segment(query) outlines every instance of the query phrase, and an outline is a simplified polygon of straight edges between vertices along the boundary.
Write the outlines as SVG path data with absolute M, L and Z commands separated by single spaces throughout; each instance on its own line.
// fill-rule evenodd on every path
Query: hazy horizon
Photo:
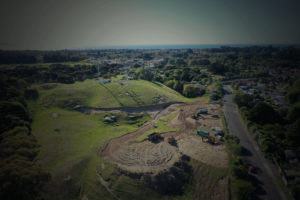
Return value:
M 238 44 L 300 44 L 300 29 L 296 20 L 300 18 L 300 1 L 292 0 L 287 2 L 283 0 L 262 0 L 242 1 L 230 0 L 226 1 L 206 0 L 171 0 L 154 1 L 134 0 L 86 0 L 67 0 L 63 1 L 51 0 L 40 1 L 35 0 L 22 1 L 18 0 L 4 1 L 0 9 L 0 23 L 2 31 L 0 33 L 0 49 L 15 49 L 23 50 L 28 49 L 43 50 L 76 49 L 106 46 L 134 46 L 167 45 L 215 45 Z

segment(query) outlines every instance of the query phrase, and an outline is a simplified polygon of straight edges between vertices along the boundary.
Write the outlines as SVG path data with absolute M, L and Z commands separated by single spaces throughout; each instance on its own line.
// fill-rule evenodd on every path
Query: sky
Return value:
M 207 44 L 300 44 L 300 0 L 1 0 L 0 13 L 0 49 L 26 49 L 49 50 L 83 48 L 104 46 L 137 45 Z

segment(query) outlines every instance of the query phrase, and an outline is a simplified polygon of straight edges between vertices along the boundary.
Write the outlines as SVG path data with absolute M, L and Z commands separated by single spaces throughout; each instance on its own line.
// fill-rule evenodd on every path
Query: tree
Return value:
M 289 90 L 286 96 L 286 97 L 289 102 L 290 103 L 292 104 L 298 102 L 296 101 L 300 101 L 300 78 L 299 78 L 295 81 L 294 81 L 293 85 Z
M 12 90 L 7 90 L 3 92 L 4 96 L 1 97 L 0 106 L 0 181 L 0 199 L 13 200 L 17 199 L 22 200 L 33 199 L 38 199 L 42 191 L 43 187 L 50 178 L 50 174 L 44 171 L 38 166 L 36 164 L 36 157 L 38 153 L 38 145 L 36 139 L 30 132 L 30 123 L 31 121 L 28 109 L 26 103 L 23 99 L 23 95 L 26 88 L 26 84 L 22 84 L 20 80 L 15 81 L 9 78 L 1 83 L 1 88 L 12 88 Z M 33 92 L 29 92 L 30 95 Z
M 215 74 L 223 75 L 227 70 L 224 64 L 221 64 L 220 62 L 217 62 L 210 64 L 208 68 L 208 70 Z
M 289 125 L 287 130 L 286 135 L 287 139 L 294 145 L 298 146 L 300 142 L 300 132 L 299 134 L 300 126 L 300 119 L 297 119 L 293 124 Z
M 259 102 L 250 110 L 249 115 L 249 119 L 252 121 L 262 125 L 268 123 L 273 124 L 277 122 L 279 122 L 279 114 L 269 105 L 263 102 Z
M 183 89 L 183 83 L 179 81 L 176 81 L 174 85 L 173 84 L 173 89 L 180 93 L 182 93 Z
M 142 67 L 138 64 L 136 62 L 133 66 L 133 68 L 137 68 Z
M 191 49 L 187 49 L 187 51 L 185 51 L 189 54 L 192 54 L 193 52 L 193 50 Z
M 300 102 L 298 103 L 297 103 L 291 106 L 288 111 L 287 116 L 288 120 L 292 122 L 293 122 L 300 118 Z
M 184 84 L 183 94 L 184 96 L 188 97 L 192 98 L 190 97 L 195 97 L 201 94 L 201 89 L 195 85 L 193 84 L 186 84 L 185 86 Z
M 234 102 L 239 106 L 237 107 L 242 107 L 244 106 L 248 108 L 251 108 L 253 103 L 253 97 L 251 95 L 243 93 L 244 92 L 239 91 L 235 93 L 233 97 Z
M 42 189 L 46 182 L 50 180 L 50 174 L 42 171 L 42 169 L 32 164 L 32 162 L 27 160 L 25 156 L 19 156 L 15 155 L 5 159 L 1 159 L 0 164 L 0 181 L 1 179 L 0 186 L 1 190 L 0 191 L 0 198 L 7 200 L 16 200 L 16 199 L 20 200 L 37 199 Z
M 154 76 L 152 72 L 148 69 L 145 69 L 145 68 L 141 70 L 139 74 L 139 78 L 144 80 L 151 81 L 152 81 L 152 80 Z
M 15 51 L 0 51 L 0 64 L 23 64 L 36 63 L 37 61 L 35 56 L 33 55 L 28 55 L 28 53 L 26 53 Z
M 232 186 L 234 195 L 235 193 L 236 195 L 238 200 L 249 200 L 249 197 L 250 199 L 252 193 L 253 193 L 255 189 L 250 182 L 248 182 L 240 179 L 238 180 L 233 181 Z
M 183 81 L 190 82 L 191 81 L 190 70 L 189 68 L 185 67 L 183 70 L 183 71 L 180 76 L 180 80 Z
M 209 60 L 208 59 L 205 59 L 201 60 L 193 60 L 191 61 L 191 65 L 210 65 L 211 64 Z
M 176 59 L 176 62 L 175 62 L 177 66 L 184 65 L 186 65 L 186 61 L 185 63 L 184 59 L 178 59 L 180 58 Z
M 39 95 L 38 90 L 36 89 L 28 89 L 26 90 L 24 95 L 26 99 L 34 100 L 38 99 Z
M 175 80 L 170 80 L 166 82 L 166 86 L 170 87 L 168 88 L 173 88 L 175 83 Z
M 20 123 L 20 121 L 24 120 L 26 121 L 30 121 L 30 118 L 28 110 L 19 102 L 15 101 L 1 101 L 0 104 L 0 114 L 1 112 L 0 121 L 0 133 L 14 127 L 15 126 Z
M 163 80 L 163 77 L 159 75 L 155 75 L 153 79 L 154 81 L 161 82 L 162 84 Z
M 145 53 L 143 56 L 144 59 L 147 60 L 152 60 L 153 59 L 153 55 L 150 53 Z
M 246 168 L 242 165 L 234 165 L 232 169 L 232 172 L 235 177 L 241 179 L 247 179 L 247 177 L 248 173 Z

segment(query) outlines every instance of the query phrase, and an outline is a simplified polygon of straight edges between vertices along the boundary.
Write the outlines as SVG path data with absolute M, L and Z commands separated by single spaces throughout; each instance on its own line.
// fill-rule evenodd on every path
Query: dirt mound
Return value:
M 157 144 L 147 141 L 145 141 L 140 143 L 134 142 L 128 144 L 121 147 L 115 151 L 110 155 L 110 161 L 115 163 L 121 168 L 128 171 L 133 172 L 139 173 L 146 172 L 153 172 L 161 170 L 168 168 L 174 164 L 179 158 L 179 154 L 176 150 L 176 148 L 172 146 L 165 141 L 163 141 Z
M 140 181 L 141 181 L 143 185 L 156 191 L 161 194 L 167 195 L 174 194 L 180 194 L 182 191 L 182 187 L 188 180 L 191 174 L 192 170 L 191 166 L 190 166 L 185 162 L 181 160 L 181 161 L 174 163 L 174 165 L 170 168 L 166 170 L 164 170 L 154 174 L 145 174 L 141 177 Z
M 136 138 L 137 137 L 147 131 L 152 127 L 152 124 L 148 122 L 149 123 L 145 123 L 141 128 L 136 131 L 129 133 L 118 138 L 115 138 L 109 141 L 101 152 L 100 155 L 105 157 L 110 155 L 124 145 L 125 145 L 130 142 L 135 140 Z
M 181 128 L 183 126 L 184 122 L 180 120 L 179 121 L 179 117 L 178 119 L 180 113 L 178 113 L 178 115 L 168 123 L 168 126 L 173 127 L 177 127 Z

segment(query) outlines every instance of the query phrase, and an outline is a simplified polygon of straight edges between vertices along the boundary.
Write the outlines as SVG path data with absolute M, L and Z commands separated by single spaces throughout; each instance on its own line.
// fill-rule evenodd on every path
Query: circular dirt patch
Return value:
M 171 145 L 164 141 L 157 144 L 147 141 L 139 143 L 134 142 L 128 144 L 121 147 L 115 151 L 110 155 L 110 160 L 115 163 L 121 168 L 128 171 L 137 173 L 148 172 L 152 172 L 162 170 L 168 168 L 174 164 L 179 158 L 179 154 L 175 147 L 171 146 Z

